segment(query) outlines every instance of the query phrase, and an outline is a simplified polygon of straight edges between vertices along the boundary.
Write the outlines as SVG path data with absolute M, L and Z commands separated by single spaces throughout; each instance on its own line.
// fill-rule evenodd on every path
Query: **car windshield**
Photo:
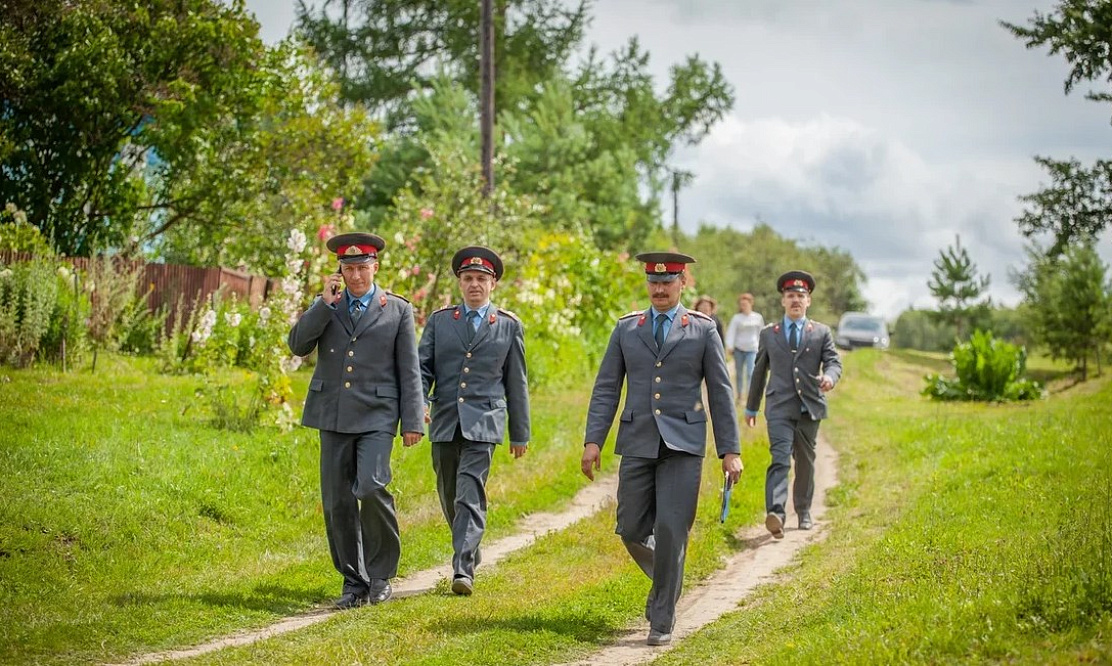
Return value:
M 848 331 L 850 330 L 874 333 L 884 333 L 884 325 L 882 320 L 875 318 L 854 318 L 842 322 L 842 330 Z

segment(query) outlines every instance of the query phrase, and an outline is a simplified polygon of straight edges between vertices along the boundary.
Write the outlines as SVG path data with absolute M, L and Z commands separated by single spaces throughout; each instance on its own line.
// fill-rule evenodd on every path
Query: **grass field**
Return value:
M 822 429 L 842 454 L 829 537 L 807 549 L 787 576 L 661 658 L 660 663 L 828 663 L 1067 662 L 1112 660 L 1112 454 L 1109 431 L 1112 385 L 1103 379 L 1076 386 L 1057 381 L 1048 400 L 1032 405 L 939 405 L 918 397 L 924 372 L 946 365 L 936 356 L 864 351 L 847 355 L 845 379 L 833 395 L 833 417 Z M 303 611 L 337 594 L 340 583 L 330 564 L 318 505 L 316 432 L 232 434 L 211 429 L 187 409 L 198 380 L 159 376 L 146 361 L 113 357 L 93 375 L 0 369 L 0 660 L 6 663 L 106 662 L 148 651 L 182 647 Z M 648 582 L 633 566 L 613 531 L 613 511 L 605 511 L 481 571 L 476 596 L 458 599 L 443 589 L 341 614 L 311 628 L 191 661 L 205 663 L 553 664 L 584 657 L 631 626 L 641 614 Z M 516 462 L 500 449 L 491 478 L 491 539 L 508 532 L 522 513 L 559 507 L 585 483 L 578 470 L 588 380 L 580 392 L 555 391 L 534 396 L 534 443 L 528 456 Z M 760 428 L 745 433 L 745 471 L 728 524 L 716 523 L 717 461 L 708 459 L 703 500 L 688 557 L 688 585 L 712 573 L 740 544 L 733 534 L 761 518 L 766 445 Z M 402 575 L 448 561 L 450 542 L 437 507 L 427 443 L 410 450 L 395 449 L 395 485 L 403 536 Z M 1044 380 L 1062 374 L 1053 364 L 1031 364 Z M 603 472 L 613 473 L 617 461 L 606 457 Z M 303 395 L 307 377 L 299 376 L 296 394 Z

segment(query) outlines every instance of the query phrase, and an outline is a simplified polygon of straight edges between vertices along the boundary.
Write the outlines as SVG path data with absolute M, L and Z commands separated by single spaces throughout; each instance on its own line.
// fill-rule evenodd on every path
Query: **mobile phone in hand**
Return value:
M 337 295 L 342 288 L 341 283 L 333 283 L 331 290 L 332 295 Z M 335 275 L 342 275 L 342 271 L 338 268 Z

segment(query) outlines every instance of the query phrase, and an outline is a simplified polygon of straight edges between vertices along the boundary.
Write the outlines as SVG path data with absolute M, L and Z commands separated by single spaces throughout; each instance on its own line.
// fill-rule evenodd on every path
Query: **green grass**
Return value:
M 833 418 L 822 427 L 840 451 L 840 486 L 831 494 L 833 530 L 825 541 L 807 548 L 785 581 L 764 587 L 745 604 L 662 657 L 661 663 L 718 663 L 1067 662 L 1112 660 L 1112 448 L 1108 432 L 1112 385 L 1103 380 L 1072 386 L 1057 365 L 1037 365 L 1052 386 L 1052 398 L 1033 405 L 934 404 L 919 397 L 923 373 L 946 367 L 944 356 L 862 351 L 847 355 L 845 380 L 833 395 Z M 319 506 L 316 431 L 233 433 L 212 430 L 188 410 L 197 379 L 158 376 L 147 361 L 111 357 L 94 375 L 0 369 L 0 662 L 66 663 L 119 660 L 138 653 L 186 646 L 308 609 L 338 593 L 339 581 L 328 558 Z M 615 537 L 611 507 L 482 571 L 473 598 L 456 598 L 443 586 L 427 594 L 342 613 L 305 630 L 190 660 L 201 663 L 550 664 L 585 658 L 638 621 L 649 585 Z M 534 395 L 534 441 L 528 456 L 515 462 L 500 448 L 491 476 L 490 539 L 508 533 L 521 514 L 560 508 L 586 481 L 578 472 L 588 379 L 581 388 Z M 745 546 L 734 535 L 761 518 L 767 446 L 760 428 L 745 431 L 745 471 L 728 524 L 717 524 L 718 460 L 707 459 L 702 501 L 688 556 L 688 586 L 716 571 L 724 557 Z M 427 443 L 395 450 L 395 484 L 403 536 L 402 574 L 448 562 L 450 542 L 436 502 Z M 307 375 L 298 375 L 296 393 L 303 396 Z M 608 446 L 603 472 L 615 472 Z
M 834 395 L 833 417 L 823 428 L 841 452 L 840 486 L 835 495 L 830 538 L 805 550 L 786 582 L 763 587 L 755 597 L 657 662 L 663 664 L 745 663 L 1070 663 L 1112 660 L 1112 437 L 1109 432 L 1112 386 L 1107 379 L 1060 391 L 1042 403 L 1009 405 L 937 404 L 918 397 L 925 362 L 916 354 L 853 353 L 847 360 L 847 379 Z M 1065 370 L 1042 366 L 1045 378 L 1059 382 Z

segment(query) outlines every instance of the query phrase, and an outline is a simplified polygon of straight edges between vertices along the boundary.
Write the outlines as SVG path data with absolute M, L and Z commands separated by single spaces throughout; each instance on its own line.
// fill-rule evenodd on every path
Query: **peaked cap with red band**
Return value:
M 636 255 L 637 260 L 645 263 L 645 273 L 649 282 L 670 282 L 678 278 L 685 270 L 687 264 L 697 263 L 695 259 L 688 255 L 672 252 L 649 252 Z
M 794 270 L 782 274 L 777 281 L 777 287 L 780 292 L 791 291 L 810 293 L 814 291 L 815 283 L 813 276 L 809 273 L 804 271 Z
M 329 251 L 336 253 L 340 262 L 345 264 L 362 263 L 377 260 L 377 253 L 385 248 L 385 241 L 379 236 L 363 232 L 352 232 L 334 236 L 328 239 L 327 244 Z
M 468 246 L 456 252 L 452 259 L 452 269 L 455 275 L 459 276 L 462 272 L 469 270 L 481 271 L 493 276 L 496 280 L 500 280 L 503 274 L 504 267 L 501 259 L 494 251 L 482 246 Z

